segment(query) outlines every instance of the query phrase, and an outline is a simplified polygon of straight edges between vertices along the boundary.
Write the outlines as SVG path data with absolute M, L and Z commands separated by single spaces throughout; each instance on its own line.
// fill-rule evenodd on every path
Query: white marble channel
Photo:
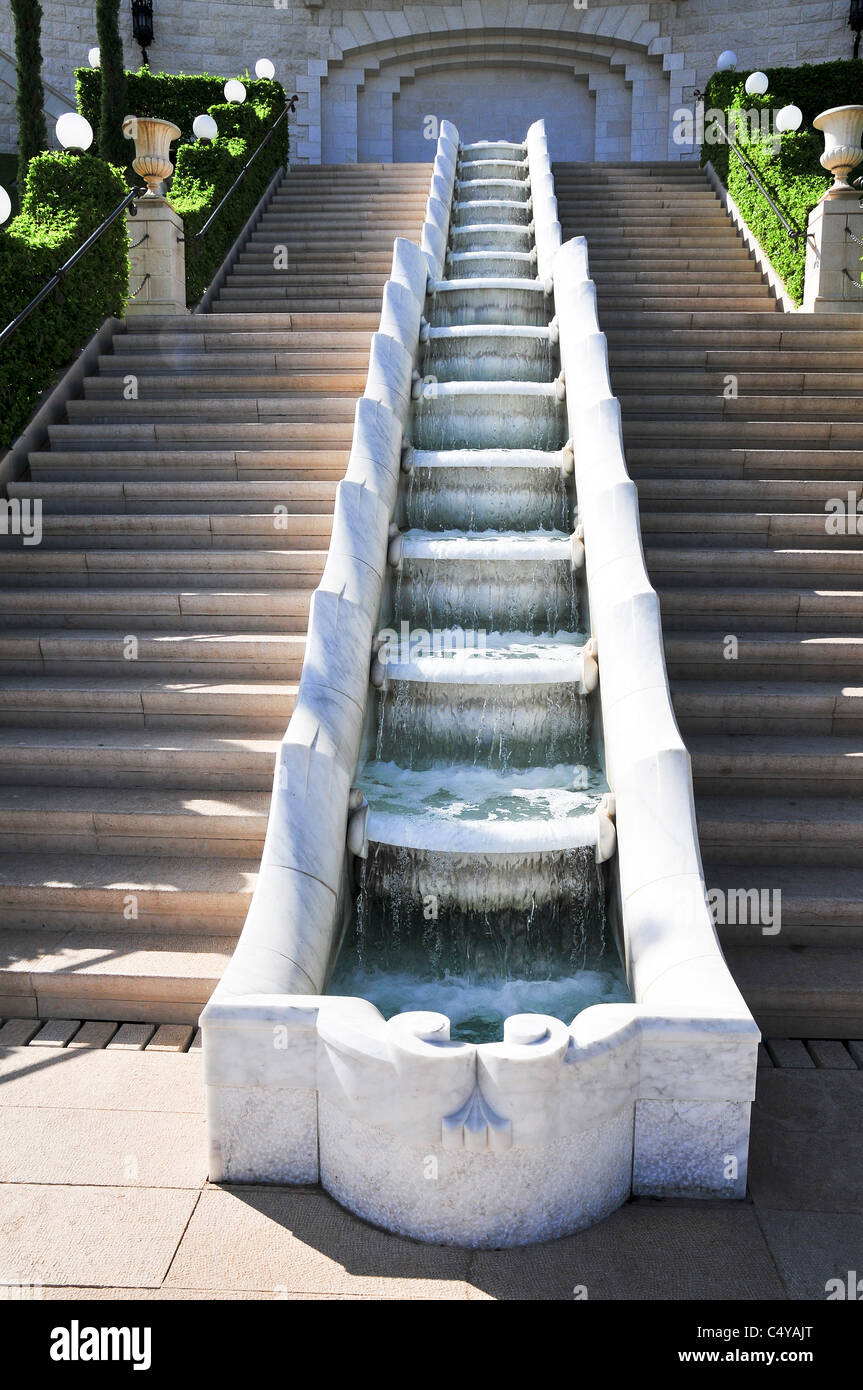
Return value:
M 740 1198 L 744 1193 L 758 1032 L 723 960 L 706 900 L 696 832 L 689 759 L 674 721 L 664 663 L 659 606 L 644 569 L 636 491 L 628 475 L 584 239 L 562 244 L 544 126 L 540 120 L 521 145 L 491 141 L 460 147 L 456 128 L 442 122 L 420 247 L 398 238 L 345 477 L 338 488 L 330 553 L 311 606 L 308 642 L 296 708 L 280 748 L 259 882 L 232 962 L 202 1016 L 211 1178 L 215 1182 L 316 1183 L 367 1220 L 418 1239 L 476 1247 L 518 1245 L 566 1234 L 602 1219 L 632 1195 Z M 357 867 L 371 840 L 410 854 L 410 835 L 435 854 L 453 854 L 452 823 L 410 810 L 425 796 L 420 772 L 402 809 L 363 794 L 358 778 L 371 741 L 376 691 L 411 686 L 445 731 L 453 691 L 468 691 L 466 728 L 491 689 L 520 708 L 526 738 L 535 737 L 552 692 L 566 687 L 597 710 L 609 793 L 553 800 L 560 788 L 539 789 L 561 816 L 473 821 L 473 844 L 457 843 L 461 856 L 540 867 L 561 835 L 589 848 L 608 876 L 632 1002 L 594 1004 L 566 1022 L 549 1014 L 513 1013 L 496 1042 L 454 1041 L 448 1016 L 428 1009 L 385 1017 L 368 999 L 325 993 L 349 915 Z M 451 628 L 448 574 L 470 565 L 495 565 L 510 592 L 509 629 L 520 633 L 516 650 L 404 652 L 385 662 L 379 635 L 396 593 Z M 433 474 L 454 512 L 474 493 L 483 530 L 475 536 L 402 531 L 405 489 L 427 487 Z M 495 448 L 437 438 L 455 401 L 462 416 L 499 414 L 510 434 Z M 481 483 L 493 476 L 515 490 L 534 530 L 515 537 L 501 530 Z M 559 534 L 544 508 L 552 477 L 567 498 L 575 530 Z M 423 395 L 422 354 L 430 344 L 450 375 L 436 396 Z M 566 575 L 578 574 L 585 611 L 565 614 L 555 593 Z M 505 384 L 474 371 L 492 352 L 514 365 Z M 534 783 L 523 777 L 506 791 L 537 805 Z M 499 797 L 505 768 L 472 791 Z M 561 369 L 550 387 L 540 368 L 554 351 Z M 549 606 L 534 622 L 537 575 Z M 479 584 L 475 606 L 500 602 Z

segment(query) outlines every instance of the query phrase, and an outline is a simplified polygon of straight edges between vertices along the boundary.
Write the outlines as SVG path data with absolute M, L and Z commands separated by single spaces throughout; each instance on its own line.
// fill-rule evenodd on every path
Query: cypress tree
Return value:
M 15 29 L 15 50 L 17 69 L 16 109 L 19 129 L 18 140 L 18 184 L 19 198 L 23 195 L 28 164 L 35 155 L 47 148 L 47 132 L 44 109 L 44 91 L 42 79 L 41 28 L 42 12 L 39 0 L 11 0 Z
M 100 51 L 101 91 L 99 141 L 99 154 L 104 159 L 124 167 L 130 159 L 130 147 L 122 132 L 122 123 L 126 115 L 126 79 L 119 25 L 119 0 L 96 0 L 96 21 L 97 39 Z

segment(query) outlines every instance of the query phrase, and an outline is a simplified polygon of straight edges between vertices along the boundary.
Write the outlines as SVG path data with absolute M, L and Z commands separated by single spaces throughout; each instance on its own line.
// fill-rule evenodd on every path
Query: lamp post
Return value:
M 153 14 L 153 5 L 152 0 L 131 0 L 131 7 L 133 23 L 133 37 L 141 47 L 143 66 L 149 67 L 148 49 L 154 41 Z

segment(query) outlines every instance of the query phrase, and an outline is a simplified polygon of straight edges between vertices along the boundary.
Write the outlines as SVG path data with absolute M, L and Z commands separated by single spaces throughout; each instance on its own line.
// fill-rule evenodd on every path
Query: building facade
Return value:
M 693 153 L 672 139 L 673 114 L 712 73 L 718 52 L 732 47 L 742 67 L 798 64 L 852 56 L 848 0 L 722 0 L 665 0 L 661 3 L 533 3 L 529 0 L 462 0 L 458 3 L 393 5 L 390 0 L 375 0 L 359 9 L 305 0 L 154 0 L 154 39 L 149 58 L 155 70 L 238 74 L 268 56 L 288 89 L 299 94 L 292 159 L 299 164 L 432 159 L 439 118 L 454 120 L 466 140 L 488 137 L 521 138 L 528 124 L 542 114 L 547 122 L 552 158 L 615 161 L 681 158 Z M 64 98 L 72 104 L 75 71 L 96 41 L 94 3 L 43 1 L 43 54 L 50 115 Z M 9 8 L 0 7 L 0 149 L 14 149 L 14 43 Z M 141 55 L 132 38 L 129 6 L 123 3 L 123 27 L 128 65 L 137 67 Z

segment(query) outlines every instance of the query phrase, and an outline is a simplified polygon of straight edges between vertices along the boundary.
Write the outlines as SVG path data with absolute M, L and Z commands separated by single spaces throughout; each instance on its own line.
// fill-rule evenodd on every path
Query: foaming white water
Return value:
M 386 1018 L 411 1010 L 431 1010 L 447 1015 L 452 1022 L 451 1037 L 462 1041 L 481 1042 L 501 1039 L 505 1018 L 530 1011 L 547 1014 L 569 1024 L 580 1011 L 596 1003 L 628 1002 L 629 994 L 619 968 L 611 959 L 560 979 L 515 979 L 492 978 L 485 981 L 454 975 L 438 978 L 433 975 L 383 970 L 353 963 L 333 981 L 333 991 L 368 998 Z

